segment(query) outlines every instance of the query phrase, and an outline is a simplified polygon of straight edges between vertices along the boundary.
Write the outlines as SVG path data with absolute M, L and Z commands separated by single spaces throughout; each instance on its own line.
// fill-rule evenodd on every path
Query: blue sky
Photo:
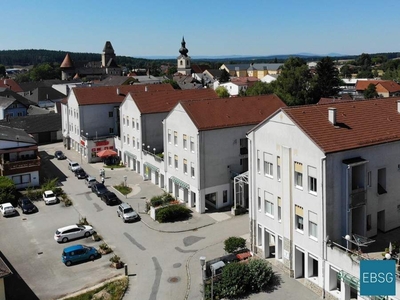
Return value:
M 235 0 L 193 1 L 159 0 L 131 1 L 75 0 L 66 1 L 44 0 L 14 0 L 3 6 L 1 10 L 3 21 L 0 50 L 37 49 L 59 50 L 73 52 L 84 52 L 101 53 L 106 40 L 110 40 L 117 55 L 137 57 L 154 56 L 178 56 L 182 36 L 185 37 L 190 56 L 272 55 L 282 54 L 311 53 L 324 55 L 331 53 L 358 55 L 362 53 L 393 52 L 400 52 L 399 23 L 400 0 L 373 1 L 369 0 L 336 1 L 316 0 L 261 0 L 239 1 Z

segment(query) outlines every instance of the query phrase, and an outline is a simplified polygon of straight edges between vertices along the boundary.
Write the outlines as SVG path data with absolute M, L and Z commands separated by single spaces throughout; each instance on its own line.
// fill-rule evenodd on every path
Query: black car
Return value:
M 81 168 L 75 171 L 75 176 L 79 179 L 84 179 L 88 177 L 88 174 L 84 171 L 85 170 Z
M 101 197 L 100 196 L 103 194 L 107 192 L 108 192 L 108 190 L 105 186 L 104 184 L 100 183 L 94 183 L 96 184 L 92 184 L 91 188 L 92 192 L 94 192 L 97 196 Z
M 56 158 L 59 160 L 63 160 L 67 158 L 63 152 L 61 151 L 55 151 L 54 156 Z
M 18 205 L 21 209 L 24 214 L 28 213 L 32 213 L 38 210 L 37 209 L 37 208 L 28 197 L 25 196 L 18 199 Z
M 108 191 L 106 192 L 100 196 L 102 201 L 103 201 L 108 205 L 113 205 L 121 203 L 119 199 L 114 192 Z

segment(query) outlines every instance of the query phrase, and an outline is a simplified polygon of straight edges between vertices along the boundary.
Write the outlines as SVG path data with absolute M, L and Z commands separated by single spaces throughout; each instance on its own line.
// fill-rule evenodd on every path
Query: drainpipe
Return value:
M 326 165 L 326 158 L 325 156 L 321 158 L 321 191 L 322 203 L 322 207 L 321 212 L 322 210 L 321 219 L 322 227 L 323 241 L 321 244 L 323 260 L 322 261 L 322 280 L 323 284 L 322 291 L 322 297 L 324 300 L 326 296 L 325 293 L 325 285 L 326 287 L 325 278 L 325 267 L 327 256 L 326 233 L 325 218 L 326 200 L 324 187 L 326 187 L 325 181 L 326 179 L 325 173 Z

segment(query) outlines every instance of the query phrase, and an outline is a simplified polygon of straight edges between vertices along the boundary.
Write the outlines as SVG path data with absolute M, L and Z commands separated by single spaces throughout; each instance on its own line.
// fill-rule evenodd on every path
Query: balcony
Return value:
M 32 168 L 36 168 L 36 169 L 40 168 L 40 158 L 38 157 L 34 159 L 28 159 L 10 162 L 11 161 L 2 162 L 4 163 L 0 164 L 0 168 L 3 172 L 2 173 L 12 172 L 14 174 L 19 170 Z
M 352 190 L 349 197 L 349 209 L 351 209 L 364 205 L 366 205 L 367 199 L 366 195 L 366 191 L 364 188 L 360 188 L 358 189 Z

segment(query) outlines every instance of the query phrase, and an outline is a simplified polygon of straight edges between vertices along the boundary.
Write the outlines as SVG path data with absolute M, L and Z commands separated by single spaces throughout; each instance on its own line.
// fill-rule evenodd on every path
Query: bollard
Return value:
M 125 276 L 128 276 L 128 266 L 126 263 L 124 266 L 125 272 Z

